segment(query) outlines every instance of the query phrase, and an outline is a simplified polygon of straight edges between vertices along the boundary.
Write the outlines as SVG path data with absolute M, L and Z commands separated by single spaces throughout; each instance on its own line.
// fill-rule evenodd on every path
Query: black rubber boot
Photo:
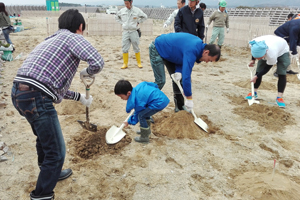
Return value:
M 34 194 L 35 190 L 33 190 L 30 194 L 30 199 L 33 200 L 54 200 L 54 192 L 53 192 L 50 194 L 39 196 L 38 196 Z
M 151 119 L 150 119 L 145 121 L 147 121 L 148 128 L 149 127 L 151 133 L 151 122 L 152 124 Z M 141 131 L 136 131 L 136 133 L 140 135 L 141 133 Z
M 136 137 L 133 139 L 137 142 L 142 143 L 149 143 L 149 136 L 151 133 L 151 131 L 149 127 L 148 128 L 144 128 L 140 127 L 141 131 L 140 137 Z
M 175 94 L 174 97 L 175 108 L 175 112 L 177 112 L 181 110 L 185 110 L 183 109 L 184 103 L 184 99 L 182 95 L 183 94 Z

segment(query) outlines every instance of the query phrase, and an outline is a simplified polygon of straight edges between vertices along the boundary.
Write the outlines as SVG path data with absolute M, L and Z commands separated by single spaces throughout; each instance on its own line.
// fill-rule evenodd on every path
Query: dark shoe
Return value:
M 274 76 L 277 77 L 278 77 L 278 76 L 277 72 L 274 72 Z
M 62 170 L 58 179 L 58 181 L 64 180 L 65 179 L 72 175 L 72 170 L 70 169 L 64 169 L 66 170 Z M 42 164 L 38 162 L 38 165 L 40 169 Z
M 287 74 L 298 74 L 298 72 L 295 72 L 291 70 L 286 71 Z
M 53 192 L 50 194 L 46 195 L 38 196 L 34 194 L 35 190 L 33 190 L 30 194 L 30 199 L 33 200 L 53 200 L 54 198 L 54 192 Z
M 58 179 L 58 181 L 60 181 L 66 179 L 72 175 L 72 170 L 70 169 L 64 169 L 66 170 L 62 170 Z

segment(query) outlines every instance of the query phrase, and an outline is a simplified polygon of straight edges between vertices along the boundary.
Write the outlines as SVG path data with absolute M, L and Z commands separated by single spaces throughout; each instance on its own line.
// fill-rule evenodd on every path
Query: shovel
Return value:
M 206 32 L 205 35 L 206 33 L 205 38 L 205 43 L 207 43 L 207 34 L 208 28 L 205 28 Z
M 125 124 L 126 123 L 121 123 L 123 124 L 119 128 L 114 125 L 108 130 L 105 137 L 107 145 L 108 144 L 114 144 L 120 141 L 126 134 L 126 133 L 122 131 L 124 130 L 122 130 Z M 129 115 L 125 120 L 125 122 L 129 121 L 128 120 L 134 112 L 134 110 L 132 110 Z
M 83 128 L 88 130 L 91 131 L 96 132 L 97 130 L 97 125 L 93 124 L 89 122 L 89 107 L 86 107 L 86 120 L 85 122 L 78 120 L 78 122 Z M 89 85 L 86 80 L 87 77 L 84 77 L 80 80 L 82 80 L 86 88 L 86 98 L 87 100 L 90 96 L 90 86 L 94 83 L 95 79 L 95 77 L 88 77 L 92 79 L 92 81 Z
M 207 131 L 208 127 L 208 126 L 202 119 L 198 118 L 197 117 L 194 112 L 192 108 L 191 111 L 191 112 L 194 118 L 194 123 L 195 123 L 206 132 L 209 132 Z M 175 83 L 176 83 L 180 90 L 186 102 L 186 98 L 185 96 L 181 85 L 180 82 L 175 79 L 175 75 L 173 74 L 172 73 L 171 77 Z
M 259 101 L 255 100 L 254 89 L 254 84 L 255 83 L 251 82 L 251 89 L 252 99 L 248 99 L 248 103 L 250 107 L 253 103 L 255 103 L 259 104 Z M 255 71 L 255 67 L 253 67 L 252 71 L 251 69 L 248 64 L 247 66 L 250 72 L 251 80 L 253 76 L 253 72 Z
M 300 64 L 298 56 L 296 59 L 297 65 L 299 69 L 300 72 Z M 300 81 L 300 74 L 297 74 L 297 77 Z

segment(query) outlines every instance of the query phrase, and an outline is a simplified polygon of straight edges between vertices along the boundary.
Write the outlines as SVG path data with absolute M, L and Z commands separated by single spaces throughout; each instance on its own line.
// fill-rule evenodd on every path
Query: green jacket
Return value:
M 0 12 L 0 28 L 7 27 L 11 25 L 10 17 L 9 16 L 5 16 L 7 15 L 3 12 Z
M 227 12 L 226 11 L 222 12 L 221 13 L 218 9 L 218 11 L 215 11 L 209 18 L 208 25 L 210 25 L 211 21 L 215 22 L 213 23 L 213 27 L 222 27 L 226 26 L 226 28 L 229 28 L 229 17 Z

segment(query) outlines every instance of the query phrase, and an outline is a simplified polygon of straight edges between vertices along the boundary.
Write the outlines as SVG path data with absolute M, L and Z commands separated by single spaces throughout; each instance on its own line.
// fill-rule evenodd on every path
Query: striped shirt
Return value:
M 18 70 L 14 82 L 24 83 L 32 86 L 40 90 L 52 98 L 55 103 L 60 103 L 64 99 L 68 99 L 79 100 L 81 94 L 69 90 L 73 78 L 77 70 L 80 60 L 86 61 L 89 65 L 87 69 L 88 74 L 95 74 L 100 72 L 104 66 L 104 62 L 102 57 L 97 51 L 82 35 L 73 33 L 65 29 L 60 29 L 53 35 L 47 38 L 34 49 L 28 56 L 21 67 Z

